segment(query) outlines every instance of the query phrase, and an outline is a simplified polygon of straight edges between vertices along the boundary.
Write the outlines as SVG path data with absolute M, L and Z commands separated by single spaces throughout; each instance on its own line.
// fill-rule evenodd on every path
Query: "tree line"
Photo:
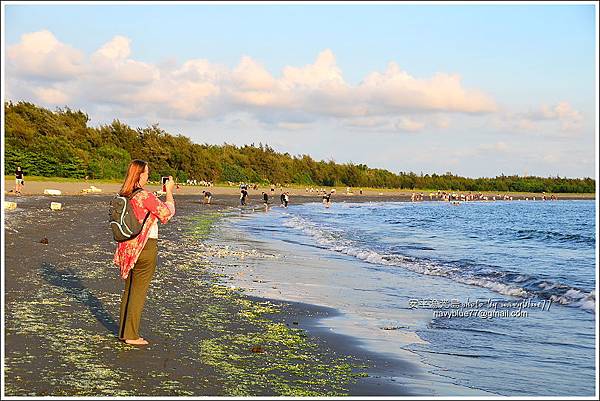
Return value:
M 172 175 L 182 182 L 192 179 L 216 182 L 242 182 L 293 184 L 312 186 L 340 186 L 409 189 L 434 189 L 438 190 L 591 193 L 595 191 L 595 180 L 591 178 L 575 179 L 556 177 L 526 177 L 501 175 L 494 178 L 466 178 L 447 173 L 442 175 L 405 172 L 394 173 L 384 169 L 370 168 L 364 164 L 340 163 L 313 160 L 309 155 L 293 155 L 277 152 L 266 144 L 237 146 L 226 143 L 222 145 L 196 144 L 183 135 L 171 135 L 156 125 L 134 129 L 116 119 L 111 123 L 94 127 L 88 126 L 90 119 L 85 112 L 64 107 L 52 111 L 27 102 L 5 102 L 5 141 L 4 145 L 5 175 L 12 175 L 19 164 L 27 175 L 101 179 L 123 179 L 130 159 L 146 159 L 151 165 L 150 180 L 158 181 L 160 176 Z

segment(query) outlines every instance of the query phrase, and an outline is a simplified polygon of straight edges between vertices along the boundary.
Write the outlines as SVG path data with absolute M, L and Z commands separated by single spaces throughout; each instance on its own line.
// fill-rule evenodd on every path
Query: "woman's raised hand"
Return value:
M 175 187 L 175 183 L 172 176 L 168 176 L 169 180 L 167 181 L 165 185 L 166 189 L 167 192 L 171 192 L 172 193 Z

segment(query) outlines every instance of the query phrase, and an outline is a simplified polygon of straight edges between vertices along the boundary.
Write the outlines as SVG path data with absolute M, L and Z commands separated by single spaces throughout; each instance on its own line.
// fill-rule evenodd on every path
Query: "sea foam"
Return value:
M 595 312 L 595 291 L 588 293 L 579 289 L 566 286 L 560 283 L 540 279 L 522 274 L 517 275 L 501 271 L 479 272 L 467 266 L 415 258 L 399 254 L 382 254 L 359 244 L 345 237 L 343 231 L 319 226 L 312 221 L 300 216 L 288 215 L 282 225 L 302 232 L 309 236 L 323 248 L 353 257 L 366 262 L 379 265 L 404 268 L 414 272 L 426 275 L 445 277 L 461 283 L 485 288 L 504 295 L 523 298 L 534 297 L 549 299 L 564 306 L 578 307 L 586 311 Z M 518 285 L 525 282 L 537 284 L 524 287 Z M 511 280 L 502 282 L 502 278 L 507 279 L 514 276 Z

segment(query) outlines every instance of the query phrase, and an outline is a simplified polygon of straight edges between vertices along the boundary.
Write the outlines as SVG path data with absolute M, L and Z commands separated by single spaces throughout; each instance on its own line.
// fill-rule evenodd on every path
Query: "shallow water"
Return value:
M 246 236 L 287 257 L 279 263 L 258 264 L 253 276 L 269 283 L 263 286 L 263 293 L 276 282 L 280 296 L 336 307 L 345 312 L 345 318 L 326 323 L 363 339 L 366 347 L 402 357 L 408 352 L 416 354 L 428 371 L 438 376 L 436 395 L 450 394 L 447 383 L 466 390 L 477 389 L 499 395 L 594 395 L 595 321 L 595 201 L 530 201 L 461 203 L 457 206 L 441 202 L 401 203 L 335 203 L 328 210 L 320 204 L 306 204 L 235 219 L 229 229 L 233 239 Z

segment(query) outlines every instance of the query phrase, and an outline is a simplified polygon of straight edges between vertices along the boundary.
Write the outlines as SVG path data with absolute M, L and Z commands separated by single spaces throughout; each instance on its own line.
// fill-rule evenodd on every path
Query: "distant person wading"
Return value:
M 137 219 L 141 224 L 148 213 L 148 217 L 139 235 L 133 239 L 123 242 L 119 242 L 114 256 L 114 263 L 120 267 L 120 277 L 125 280 L 125 286 L 120 308 L 120 318 L 119 339 L 129 344 L 138 345 L 145 345 L 149 343 L 139 333 L 141 317 L 149 285 L 156 268 L 158 233 L 158 221 L 164 224 L 175 214 L 175 205 L 173 197 L 174 181 L 172 177 L 165 183 L 166 199 L 164 203 L 152 193 L 144 189 L 144 185 L 148 182 L 149 170 L 148 163 L 141 160 L 133 160 L 129 165 L 126 178 L 119 192 L 121 196 L 130 197 L 133 191 L 138 188 L 143 189 L 132 196 L 130 201 Z
M 248 195 L 248 193 L 245 186 L 241 188 L 240 195 L 240 204 L 241 206 L 245 206 L 246 204 L 246 199 Z

